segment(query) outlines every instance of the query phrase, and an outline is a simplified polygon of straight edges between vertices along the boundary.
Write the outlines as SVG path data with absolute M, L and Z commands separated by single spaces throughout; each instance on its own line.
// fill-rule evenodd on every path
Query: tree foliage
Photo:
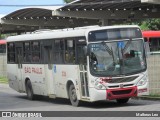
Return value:
M 151 30 L 160 30 L 160 19 L 152 19 L 148 21 L 148 28 Z
M 138 24 L 141 28 L 143 30 L 160 30 L 160 19 L 149 19 L 139 22 L 138 23 Z

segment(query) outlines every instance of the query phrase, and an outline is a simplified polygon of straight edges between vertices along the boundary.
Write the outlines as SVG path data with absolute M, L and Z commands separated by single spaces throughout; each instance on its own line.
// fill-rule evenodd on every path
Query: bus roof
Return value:
M 5 44 L 6 44 L 6 40 L 0 40 L 0 45 Z
M 34 40 L 42 40 L 61 38 L 77 37 L 87 36 L 85 35 L 90 31 L 98 30 L 107 29 L 125 28 L 139 28 L 138 26 L 134 25 L 119 25 L 117 26 L 112 26 L 96 27 L 98 26 L 93 27 L 89 26 L 90 27 L 80 27 L 70 30 L 72 29 L 65 29 L 53 30 L 43 31 L 45 32 L 41 31 L 40 31 L 30 34 L 19 35 L 15 36 L 11 36 L 7 38 L 7 42 L 18 41 Z
M 156 37 L 160 37 L 160 31 L 142 31 L 143 38 L 144 37 L 148 38 L 152 37 L 152 38 Z

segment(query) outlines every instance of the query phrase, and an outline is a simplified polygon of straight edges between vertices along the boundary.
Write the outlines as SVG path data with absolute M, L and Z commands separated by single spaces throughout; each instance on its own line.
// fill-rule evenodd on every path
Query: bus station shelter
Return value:
M 105 25 L 122 24 L 129 23 L 133 21 L 137 21 L 145 19 L 154 18 L 159 18 L 160 14 L 160 1 L 158 0 L 75 0 L 74 2 L 67 4 L 63 6 L 36 6 L 24 8 L 14 11 L 9 14 L 2 17 L 0 23 L 0 33 L 21 32 L 33 31 L 39 29 L 52 29 L 71 28 L 83 26 L 98 25 Z

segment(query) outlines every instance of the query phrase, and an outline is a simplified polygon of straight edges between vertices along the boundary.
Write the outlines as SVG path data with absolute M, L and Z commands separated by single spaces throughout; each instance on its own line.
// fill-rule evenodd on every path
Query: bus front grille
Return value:
M 123 87 L 129 87 L 134 86 L 134 84 L 124 84 Z M 107 86 L 110 88 L 119 88 L 121 86 L 117 85 L 113 85 L 115 86 Z
M 130 94 L 132 91 L 132 89 L 128 89 L 130 90 L 125 90 L 113 91 L 112 92 L 113 95 L 117 95 Z
M 108 83 L 117 83 L 130 82 L 135 80 L 138 76 L 134 76 L 132 77 L 120 78 L 116 78 L 109 81 Z

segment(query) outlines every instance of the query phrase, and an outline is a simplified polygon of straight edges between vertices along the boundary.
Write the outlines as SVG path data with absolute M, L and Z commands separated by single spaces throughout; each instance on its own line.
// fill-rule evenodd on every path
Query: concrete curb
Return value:
M 160 101 L 160 97 L 156 97 L 148 96 L 143 96 L 139 97 L 136 97 L 132 99 L 143 100 L 151 100 Z

